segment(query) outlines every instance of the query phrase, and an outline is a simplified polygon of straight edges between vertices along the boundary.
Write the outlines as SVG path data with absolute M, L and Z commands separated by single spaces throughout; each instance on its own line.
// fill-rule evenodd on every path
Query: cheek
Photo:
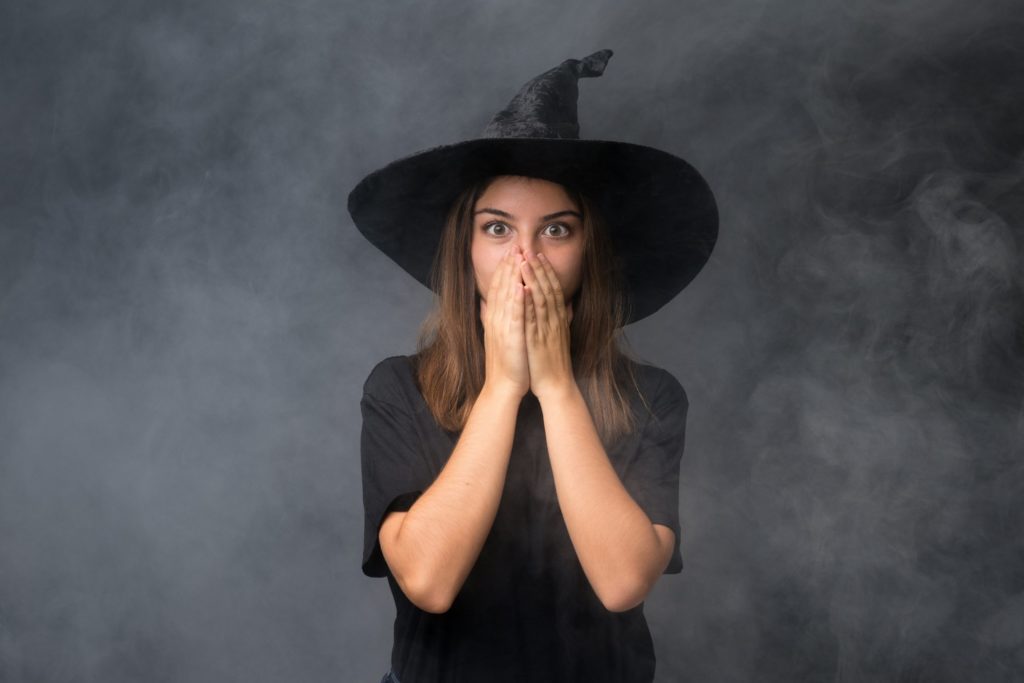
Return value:
M 486 296 L 491 287 L 495 277 L 495 268 L 489 264 L 482 273 L 479 283 L 482 295 Z
M 566 258 L 552 264 L 560 283 L 564 286 L 571 285 L 578 282 L 582 271 L 582 261 L 578 258 Z
M 486 279 L 489 273 L 484 255 L 475 242 L 471 245 L 470 254 L 472 267 L 478 290 L 485 290 L 486 283 Z
M 578 258 L 569 258 L 552 264 L 561 287 L 566 298 L 571 298 L 580 287 L 582 274 L 582 260 Z
M 494 258 L 489 254 L 474 254 L 474 259 L 473 264 L 478 292 L 485 298 L 490 288 L 491 283 L 500 261 L 500 258 Z

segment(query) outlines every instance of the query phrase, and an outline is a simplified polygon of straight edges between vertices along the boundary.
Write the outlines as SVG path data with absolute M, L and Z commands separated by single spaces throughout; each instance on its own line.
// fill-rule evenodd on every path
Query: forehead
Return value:
M 493 204 L 495 202 L 504 202 L 516 204 L 534 204 L 546 207 L 557 204 L 559 208 L 579 208 L 571 199 L 563 186 L 557 183 L 538 178 L 506 175 L 493 179 L 475 203 L 477 207 Z

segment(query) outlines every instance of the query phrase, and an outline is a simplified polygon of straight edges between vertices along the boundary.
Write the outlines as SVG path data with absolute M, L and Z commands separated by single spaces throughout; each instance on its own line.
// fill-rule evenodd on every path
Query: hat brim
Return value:
M 363 178 L 348 196 L 348 210 L 360 232 L 419 282 L 430 288 L 429 274 L 448 210 L 459 193 L 477 179 L 497 175 L 524 175 L 575 187 L 595 203 L 607 225 L 618 261 L 622 267 L 630 313 L 627 324 L 655 313 L 690 283 L 708 260 L 718 236 L 718 213 L 714 196 L 704 178 L 689 163 L 662 150 L 620 141 L 538 138 L 480 138 L 432 148 L 395 161 Z

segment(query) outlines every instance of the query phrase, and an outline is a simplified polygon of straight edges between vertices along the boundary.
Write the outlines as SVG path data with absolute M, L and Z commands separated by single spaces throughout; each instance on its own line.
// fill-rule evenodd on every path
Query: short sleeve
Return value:
M 635 461 L 631 463 L 623 478 L 623 485 L 653 523 L 662 524 L 672 529 L 675 535 L 675 546 L 664 574 L 681 573 L 683 566 L 680 548 L 681 534 L 679 516 L 679 477 L 680 463 L 684 447 L 688 399 L 684 389 L 675 377 L 663 370 L 663 376 L 650 403 L 652 414 L 643 431 Z
M 417 431 L 414 422 L 404 409 L 395 404 L 394 400 L 381 398 L 379 394 L 393 396 L 395 391 L 393 373 L 381 364 L 375 368 L 366 382 L 361 402 L 362 424 L 360 445 L 364 512 L 364 546 L 361 571 L 369 577 L 387 577 L 388 569 L 379 544 L 379 528 L 386 514 L 393 510 L 404 511 L 409 509 L 422 492 L 430 486 L 434 478 L 422 453 L 417 447 Z M 393 386 L 381 386 L 387 382 Z

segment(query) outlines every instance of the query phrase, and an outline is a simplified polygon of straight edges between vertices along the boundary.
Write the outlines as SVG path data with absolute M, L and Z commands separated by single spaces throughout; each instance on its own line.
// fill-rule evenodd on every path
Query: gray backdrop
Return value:
M 658 654 L 658 681 L 1012 681 L 1024 677 L 1024 416 L 1024 277 L 1021 266 L 1024 208 L 1024 22 L 1018 0 L 601 2 L 426 2 L 9 0 L 0 6 L 0 679 L 7 681 L 376 681 L 387 670 L 394 610 L 385 581 L 361 575 L 362 516 L 358 448 L 361 384 L 378 359 L 410 351 L 431 294 L 374 250 L 354 229 L 345 210 L 345 195 L 361 176 L 401 155 L 476 135 L 526 80 L 564 60 L 607 47 L 616 51 L 603 78 L 581 82 L 581 135 L 649 144 L 686 157 L 706 174 L 721 203 L 721 238 L 705 271 L 675 301 L 626 332 L 637 354 L 679 377 L 691 400 L 681 494 L 683 574 L 662 578 L 645 606 Z

